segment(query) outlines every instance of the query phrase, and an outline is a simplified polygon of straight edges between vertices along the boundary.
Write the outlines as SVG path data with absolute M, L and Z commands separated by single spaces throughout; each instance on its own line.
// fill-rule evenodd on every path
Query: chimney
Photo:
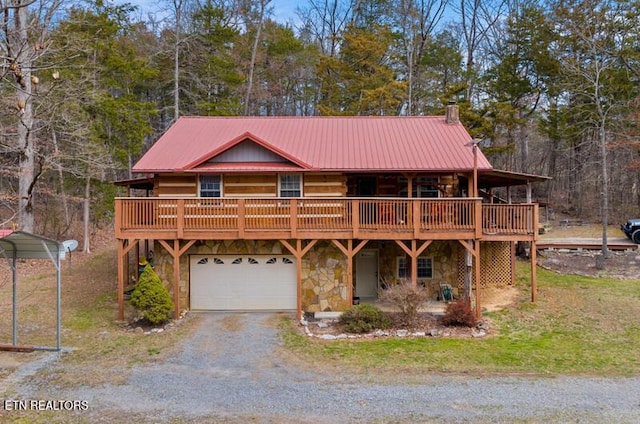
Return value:
M 455 124 L 459 123 L 459 112 L 458 107 L 455 101 L 450 101 L 448 105 L 446 106 L 445 111 L 445 122 L 448 124 Z

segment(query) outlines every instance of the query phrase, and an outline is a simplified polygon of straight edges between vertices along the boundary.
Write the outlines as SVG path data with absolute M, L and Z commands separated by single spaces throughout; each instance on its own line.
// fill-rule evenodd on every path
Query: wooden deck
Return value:
M 602 239 L 596 238 L 545 238 L 538 240 L 537 245 L 538 250 L 558 250 L 562 249 L 567 250 L 602 250 Z M 609 250 L 638 250 L 638 245 L 634 243 L 626 238 L 616 237 L 612 237 L 608 239 L 607 245 Z
M 351 239 L 435 240 L 442 239 L 510 241 L 536 239 L 538 208 L 536 204 L 483 204 L 481 199 L 467 198 L 423 199 L 391 198 L 251 198 L 162 198 L 117 198 L 115 205 L 116 216 L 115 223 L 116 237 L 120 239 Z

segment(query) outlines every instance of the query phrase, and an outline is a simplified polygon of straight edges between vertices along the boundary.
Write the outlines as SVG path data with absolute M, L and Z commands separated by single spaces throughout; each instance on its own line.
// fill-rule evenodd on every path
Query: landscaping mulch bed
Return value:
M 490 320 L 484 317 L 477 326 L 472 328 L 460 326 L 447 326 L 441 323 L 441 316 L 433 313 L 425 312 L 419 313 L 418 318 L 410 326 L 402 322 L 400 314 L 396 312 L 386 312 L 392 321 L 391 327 L 383 330 L 376 330 L 362 334 L 354 334 L 345 332 L 341 327 L 336 319 L 313 319 L 301 321 L 298 326 L 300 332 L 308 336 L 325 340 L 348 339 L 367 339 L 385 337 L 485 337 L 492 334 Z

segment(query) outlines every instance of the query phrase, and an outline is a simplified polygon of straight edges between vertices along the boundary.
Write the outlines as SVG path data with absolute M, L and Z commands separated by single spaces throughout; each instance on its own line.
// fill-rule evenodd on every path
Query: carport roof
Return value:
M 21 231 L 0 230 L 0 253 L 8 258 L 27 259 L 54 259 L 57 254 L 60 258 L 64 258 L 65 252 L 63 243 L 40 236 Z
M 57 336 L 56 347 L 37 347 L 33 349 L 52 350 L 60 351 L 61 335 L 61 271 L 60 260 L 65 257 L 65 252 L 64 243 L 22 231 L 13 231 L 4 229 L 0 229 L 0 255 L 7 259 L 13 271 L 12 298 L 12 347 L 17 347 L 17 334 L 18 330 L 17 319 L 17 259 L 50 259 L 56 268 L 56 304 L 57 316 L 56 320 Z

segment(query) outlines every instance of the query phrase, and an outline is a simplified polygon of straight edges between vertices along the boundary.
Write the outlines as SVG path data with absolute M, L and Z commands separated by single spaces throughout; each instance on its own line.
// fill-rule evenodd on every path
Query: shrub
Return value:
M 339 319 L 339 323 L 344 331 L 352 333 L 365 333 L 377 329 L 383 329 L 388 328 L 391 324 L 390 318 L 383 313 L 380 309 L 372 305 L 366 304 L 359 304 L 361 305 L 356 305 L 344 312 Z
M 140 275 L 139 280 L 134 289 L 131 295 L 131 304 L 140 311 L 143 317 L 152 324 L 160 324 L 169 320 L 174 308 L 174 304 L 167 290 L 162 283 L 161 279 L 155 272 L 151 266 L 147 265 L 144 270 Z
M 447 305 L 442 321 L 444 325 L 476 327 L 477 322 L 475 314 L 469 303 L 463 300 L 456 300 Z
M 418 308 L 429 299 L 429 291 L 424 287 L 420 286 L 414 287 L 409 280 L 402 279 L 395 284 L 390 284 L 384 289 L 379 292 L 379 301 L 390 304 L 396 307 L 400 310 L 400 319 L 403 325 L 411 326 L 415 323 L 418 317 Z

